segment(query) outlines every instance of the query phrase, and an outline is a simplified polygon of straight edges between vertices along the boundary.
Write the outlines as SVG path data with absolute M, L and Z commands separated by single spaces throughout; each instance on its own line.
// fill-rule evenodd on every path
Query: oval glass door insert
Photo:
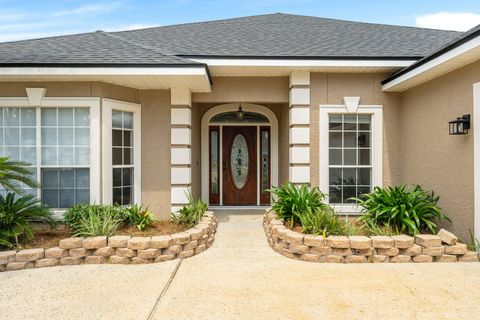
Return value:
M 249 160 L 248 149 L 246 141 L 244 136 L 240 134 L 237 134 L 233 141 L 231 152 L 231 169 L 232 173 L 233 181 L 235 185 L 238 189 L 242 189 L 245 185 L 247 179 L 249 166 L 248 165 Z

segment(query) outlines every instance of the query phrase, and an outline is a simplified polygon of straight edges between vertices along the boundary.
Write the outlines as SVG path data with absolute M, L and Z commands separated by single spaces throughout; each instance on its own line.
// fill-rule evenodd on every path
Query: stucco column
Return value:
M 293 71 L 290 76 L 289 107 L 289 181 L 296 184 L 303 184 L 310 183 L 310 94 L 310 71 Z
M 187 194 L 191 188 L 192 173 L 191 172 L 191 123 L 192 119 L 191 112 L 191 91 L 187 88 L 172 88 L 171 91 L 171 206 L 172 212 L 177 212 L 184 204 L 188 203 Z

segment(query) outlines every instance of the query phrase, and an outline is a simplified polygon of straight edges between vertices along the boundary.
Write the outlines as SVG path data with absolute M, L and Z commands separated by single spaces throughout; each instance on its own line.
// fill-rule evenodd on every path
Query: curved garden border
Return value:
M 263 223 L 269 245 L 277 252 L 289 258 L 312 262 L 351 263 L 364 263 L 371 262 L 375 263 L 442 262 L 479 262 L 478 253 L 467 249 L 467 245 L 457 242 L 457 237 L 451 233 L 443 229 L 437 235 L 425 234 L 419 235 L 414 238 L 406 235 L 401 235 L 389 237 L 385 236 L 329 236 L 325 238 L 321 236 L 307 235 L 292 231 L 284 226 L 282 221 L 278 219 L 276 213 L 270 212 L 267 208 Z
M 208 211 L 196 226 L 185 231 L 176 234 L 148 237 L 114 236 L 108 237 L 104 236 L 84 238 L 78 237 L 67 238 L 59 241 L 59 246 L 47 249 L 40 248 L 15 251 L 0 251 L 0 271 L 9 271 L 33 268 L 51 267 L 61 265 L 98 264 L 106 263 L 117 264 L 138 264 L 167 261 L 179 258 L 187 258 L 199 254 L 211 246 L 214 240 L 218 222 L 212 211 Z

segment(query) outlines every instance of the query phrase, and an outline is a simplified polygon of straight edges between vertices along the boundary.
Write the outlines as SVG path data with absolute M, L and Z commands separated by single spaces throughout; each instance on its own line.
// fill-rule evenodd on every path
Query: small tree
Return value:
M 36 181 L 32 179 L 32 173 L 29 167 L 30 164 L 24 162 L 12 161 L 7 157 L 0 157 L 0 184 L 7 190 L 11 190 L 19 194 L 21 193 L 19 182 L 24 184 L 34 189 L 38 188 L 38 185 Z

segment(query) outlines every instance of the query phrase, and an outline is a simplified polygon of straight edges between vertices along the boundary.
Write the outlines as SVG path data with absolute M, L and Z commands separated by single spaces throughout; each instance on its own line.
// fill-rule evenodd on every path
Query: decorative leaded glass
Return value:
M 231 169 L 233 177 L 233 181 L 235 185 L 238 189 L 242 189 L 244 187 L 247 180 L 249 165 L 249 157 L 247 144 L 244 136 L 240 134 L 237 134 L 233 141 L 231 153 Z

